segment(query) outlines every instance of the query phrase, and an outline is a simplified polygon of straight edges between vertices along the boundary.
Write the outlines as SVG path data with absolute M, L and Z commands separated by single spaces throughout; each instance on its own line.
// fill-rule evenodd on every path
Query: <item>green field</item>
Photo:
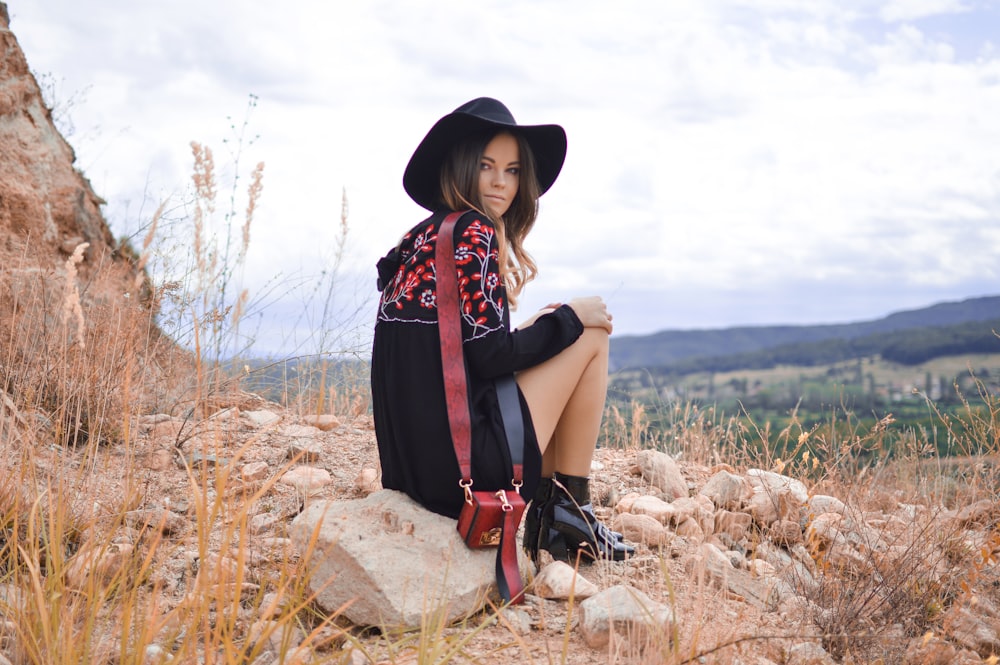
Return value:
M 692 404 L 721 424 L 735 417 L 756 434 L 786 431 L 786 440 L 797 441 L 797 436 L 788 436 L 787 431 L 856 439 L 877 428 L 890 427 L 898 439 L 915 436 L 944 455 L 967 454 L 975 443 L 968 440 L 954 416 L 979 416 L 1000 392 L 1000 354 L 970 354 L 937 358 L 927 362 L 910 366 L 886 361 L 877 356 L 816 366 L 780 366 L 770 369 L 751 369 L 680 376 L 643 370 L 624 370 L 611 375 L 610 402 L 622 410 L 635 403 L 642 404 L 650 428 L 663 433 L 672 428 L 677 405 Z

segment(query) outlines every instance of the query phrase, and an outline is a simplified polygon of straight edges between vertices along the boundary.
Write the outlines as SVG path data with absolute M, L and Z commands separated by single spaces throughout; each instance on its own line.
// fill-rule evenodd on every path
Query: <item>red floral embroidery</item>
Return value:
M 477 218 L 465 227 L 456 243 L 455 251 L 458 285 L 460 292 L 461 312 L 467 339 L 474 339 L 504 326 L 504 288 L 499 274 L 497 245 L 493 226 Z M 379 309 L 379 319 L 390 321 L 406 321 L 424 323 L 436 322 L 436 268 L 433 256 L 437 238 L 437 225 L 432 223 L 425 228 L 407 234 L 401 244 L 401 263 L 393 279 L 382 293 Z

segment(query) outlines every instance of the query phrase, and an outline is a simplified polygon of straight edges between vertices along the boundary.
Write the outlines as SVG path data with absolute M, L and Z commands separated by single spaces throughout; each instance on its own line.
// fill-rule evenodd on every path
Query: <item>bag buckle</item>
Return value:
M 496 546 L 500 544 L 502 533 L 502 527 L 495 527 L 487 531 L 482 532 L 480 536 L 479 545 L 483 547 L 492 546 Z
M 509 512 L 513 511 L 513 506 L 510 504 L 504 489 L 502 489 L 495 493 L 495 495 L 501 502 L 501 508 L 503 512 Z
M 465 500 L 470 506 L 474 505 L 474 502 L 471 490 L 472 482 L 471 478 L 468 480 L 459 480 L 459 486 L 463 488 L 465 496 Z

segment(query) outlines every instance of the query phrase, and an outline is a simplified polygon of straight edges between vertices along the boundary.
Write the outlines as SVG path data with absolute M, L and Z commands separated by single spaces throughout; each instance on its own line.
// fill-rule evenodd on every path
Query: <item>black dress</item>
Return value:
M 371 371 L 373 409 L 384 487 L 403 491 L 427 509 L 457 518 L 463 501 L 458 465 L 450 434 L 445 402 L 437 320 L 434 254 L 438 228 L 447 212 L 439 212 L 420 223 L 404 236 L 399 246 L 378 262 L 379 282 L 382 289 L 374 335 Z M 490 219 L 472 210 L 461 217 L 455 228 L 455 252 L 459 283 L 464 354 L 468 380 L 472 434 L 472 477 L 475 490 L 510 488 L 512 469 L 493 379 L 543 363 L 577 341 L 584 328 L 572 308 L 564 305 L 523 330 L 511 331 L 505 288 L 499 274 L 497 232 Z M 540 454 L 527 404 L 519 395 L 525 426 L 524 486 L 521 493 L 529 500 L 540 476 Z

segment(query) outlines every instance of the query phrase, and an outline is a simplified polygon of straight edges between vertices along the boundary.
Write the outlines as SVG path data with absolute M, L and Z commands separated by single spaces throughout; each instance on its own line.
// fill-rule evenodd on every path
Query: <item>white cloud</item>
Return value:
M 888 22 L 897 22 L 910 21 L 936 15 L 968 11 L 966 4 L 960 0 L 891 0 L 882 6 L 879 13 L 882 19 Z
M 327 264 L 343 186 L 351 203 L 351 267 L 368 279 L 374 262 L 421 213 L 400 188 L 401 173 L 414 146 L 437 118 L 473 96 L 503 98 L 522 122 L 560 122 L 570 135 L 568 160 L 558 183 L 542 202 L 542 218 L 528 241 L 543 275 L 522 300 L 524 309 L 584 292 L 615 293 L 619 330 L 646 331 L 669 326 L 745 322 L 765 315 L 855 319 L 946 297 L 976 295 L 999 274 L 1000 179 L 993 148 L 1000 140 L 1000 56 L 988 42 L 965 44 L 909 21 L 966 8 L 955 2 L 820 1 L 628 2 L 611 5 L 593 0 L 441 2 L 292 3 L 277 9 L 262 2 L 172 3 L 168 6 L 105 0 L 94 7 L 66 1 L 15 6 L 12 26 L 35 69 L 64 76 L 69 90 L 89 87 L 86 103 L 73 110 L 80 163 L 105 199 L 116 233 L 139 226 L 141 202 L 183 192 L 189 177 L 191 139 L 213 145 L 222 164 L 228 116 L 241 120 L 249 92 L 261 96 L 249 124 L 261 139 L 247 150 L 244 164 L 265 160 L 264 199 L 254 228 L 251 275 L 307 273 Z M 652 298 L 690 303 L 667 313 L 643 308 Z M 811 303 L 819 290 L 825 294 L 825 309 Z M 868 308 L 851 315 L 851 301 Z

